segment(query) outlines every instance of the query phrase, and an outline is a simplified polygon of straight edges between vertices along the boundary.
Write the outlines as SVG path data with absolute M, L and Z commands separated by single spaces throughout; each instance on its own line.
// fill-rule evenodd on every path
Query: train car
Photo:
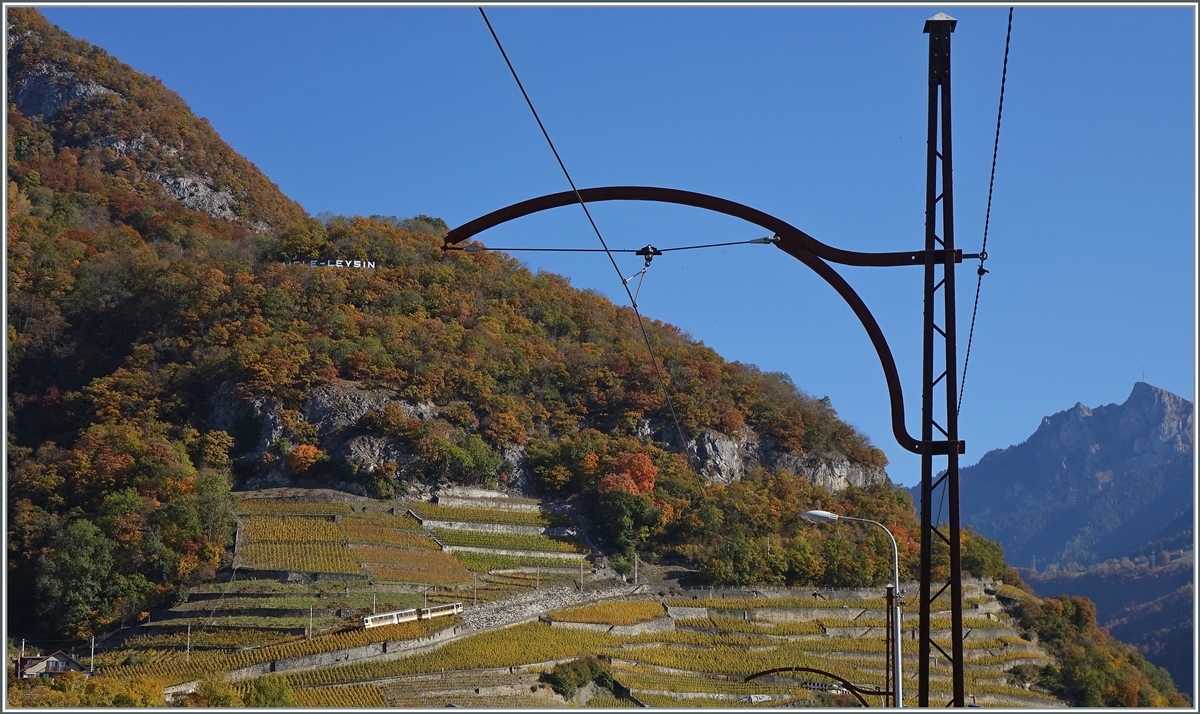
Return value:
M 405 610 L 393 611 L 362 617 L 362 624 L 363 628 L 369 628 L 381 626 L 397 624 L 413 621 L 420 619 L 420 615 L 417 609 L 409 609 Z
M 427 608 L 423 608 L 418 611 L 422 620 L 428 620 L 436 617 L 457 615 L 463 611 L 463 606 L 461 602 L 456 602 Z
M 364 629 L 420 620 L 430 620 L 437 617 L 457 615 L 463 613 L 463 606 L 461 602 L 455 602 L 431 607 L 394 611 L 362 617 L 362 625 Z

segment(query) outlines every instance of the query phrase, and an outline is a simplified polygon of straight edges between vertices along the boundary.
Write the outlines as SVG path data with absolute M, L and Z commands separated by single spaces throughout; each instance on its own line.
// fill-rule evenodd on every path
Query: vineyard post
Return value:
M 94 674 L 94 657 L 95 641 L 95 637 L 96 636 L 92 635 L 91 640 L 91 651 L 89 661 L 89 672 Z
M 584 577 L 583 558 L 579 561 L 580 563 L 580 589 L 581 595 L 584 591 Z
M 635 550 L 634 555 L 634 585 L 636 586 L 638 583 L 638 555 Z
M 376 615 L 376 593 L 372 592 L 372 615 Z
M 313 607 L 314 606 L 310 605 L 310 619 L 308 629 L 308 639 L 312 639 L 313 627 Z
M 187 659 L 190 660 L 190 633 L 191 627 L 190 623 L 187 627 Z

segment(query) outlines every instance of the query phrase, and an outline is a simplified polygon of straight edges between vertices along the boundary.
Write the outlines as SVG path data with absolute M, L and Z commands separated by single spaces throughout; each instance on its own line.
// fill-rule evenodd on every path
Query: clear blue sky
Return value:
M 952 41 L 956 222 L 959 246 L 974 253 L 982 236 L 1007 16 L 1006 7 L 925 7 L 619 8 L 490 7 L 489 16 L 578 186 L 657 185 L 714 194 L 767 211 L 834 246 L 871 251 L 921 249 L 923 232 L 927 38 L 922 22 L 941 9 L 960 20 Z M 1195 352 L 1195 21 L 1193 7 L 1020 7 L 1016 8 L 984 285 L 961 418 L 967 463 L 1030 436 L 1044 416 L 1073 406 L 1122 402 L 1140 378 L 1193 400 Z M 311 214 L 440 215 L 452 226 L 517 201 L 568 188 L 476 8 L 49 8 L 50 21 L 164 82 Z M 891 458 L 890 477 L 909 486 L 919 480 L 919 462 L 892 440 L 884 378 L 864 332 L 834 292 L 795 260 L 767 245 L 664 255 L 651 268 L 638 303 L 644 314 L 676 324 L 728 358 L 787 373 L 809 395 L 829 396 L 842 417 L 864 431 Z M 902 373 L 911 432 L 918 432 L 921 304 L 920 268 L 842 269 L 885 330 Z M 757 238 L 762 230 L 716 214 L 667 206 L 604 204 L 592 211 L 610 247 L 672 246 Z M 491 246 L 597 247 L 581 210 L 572 206 L 518 221 L 481 236 Z M 523 254 L 530 268 L 553 271 L 628 304 L 604 255 Z M 960 360 L 969 323 L 975 271 L 968 264 L 960 274 Z M 641 266 L 629 255 L 621 263 L 628 275 Z

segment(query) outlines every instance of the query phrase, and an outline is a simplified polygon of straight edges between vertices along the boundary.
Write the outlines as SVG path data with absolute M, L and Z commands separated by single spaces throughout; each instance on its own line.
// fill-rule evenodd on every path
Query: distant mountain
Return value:
M 1152 544 L 1174 538 L 1191 527 L 1193 495 L 1193 405 L 1189 400 L 1140 381 L 1123 404 L 1090 408 L 1082 404 L 1044 419 L 1034 434 L 1022 444 L 986 453 L 977 464 L 962 469 L 960 505 L 963 523 L 1003 545 L 1008 563 L 1026 566 L 1036 558 L 1040 570 L 1050 563 L 1087 565 L 1129 555 Z M 919 486 L 910 491 L 919 504 Z
M 1065 594 L 1086 596 L 1096 603 L 1098 623 L 1110 629 L 1112 635 L 1138 649 L 1148 660 L 1169 670 L 1181 691 L 1192 692 L 1193 580 L 1191 563 L 1167 567 L 1163 551 L 1177 555 L 1194 551 L 1193 406 L 1189 400 L 1140 381 L 1123 404 L 1090 408 L 1081 404 L 1043 419 L 1036 432 L 1021 444 L 987 453 L 976 464 L 961 470 L 961 522 L 1003 545 L 1007 562 L 1037 569 L 1021 572 L 1041 598 Z M 918 486 L 910 491 L 919 505 Z

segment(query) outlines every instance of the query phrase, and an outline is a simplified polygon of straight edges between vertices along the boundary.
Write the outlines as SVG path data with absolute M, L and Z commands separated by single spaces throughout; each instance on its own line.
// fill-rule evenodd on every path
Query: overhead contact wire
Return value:
M 687 441 L 680 424 L 661 369 L 652 348 L 648 333 L 632 292 L 589 210 L 552 141 L 529 96 L 519 78 L 483 8 L 479 7 L 479 11 L 536 121 L 569 184 L 619 278 L 629 298 L 658 380 L 680 438 L 683 451 L 687 454 Z
M 988 256 L 986 250 L 991 211 L 1003 106 L 1012 26 L 1013 8 L 1010 7 L 1008 17 L 997 118 L 986 212 L 979 266 L 977 270 L 977 283 L 968 340 L 964 358 L 964 362 L 957 408 L 961 412 L 965 382 L 973 338 L 981 289 L 982 278 L 988 271 L 983 267 Z

